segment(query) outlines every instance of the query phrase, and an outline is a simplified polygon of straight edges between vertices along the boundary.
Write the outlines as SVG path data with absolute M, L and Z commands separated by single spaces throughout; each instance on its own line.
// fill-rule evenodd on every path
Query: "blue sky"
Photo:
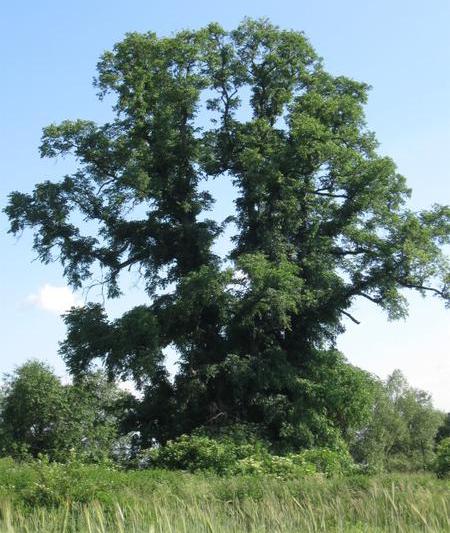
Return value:
M 187 27 L 198 27 L 215 20 L 231 30 L 244 16 L 269 17 L 275 24 L 305 32 L 331 72 L 351 76 L 373 86 L 367 108 L 368 123 L 381 143 L 380 152 L 393 158 L 413 189 L 411 204 L 415 208 L 427 207 L 434 202 L 450 203 L 450 15 L 450 2 L 446 0 L 379 0 L 371 2 L 352 0 L 325 0 L 229 1 L 220 3 L 202 1 L 82 0 L 71 2 L 42 0 L 38 2 L 4 2 L 0 18 L 0 46 L 2 63 L 0 149 L 0 207 L 4 208 L 7 194 L 12 190 L 30 191 L 35 183 L 47 179 L 57 179 L 71 168 L 70 163 L 39 160 L 38 149 L 42 126 L 66 119 L 83 118 L 104 121 L 111 115 L 107 105 L 98 101 L 91 83 L 98 57 L 128 32 L 153 30 L 160 34 L 168 34 Z M 61 375 L 65 368 L 57 355 L 57 344 L 65 334 L 59 311 L 73 301 L 82 299 L 82 295 L 72 295 L 65 285 L 58 264 L 44 266 L 34 260 L 31 234 L 25 234 L 19 241 L 7 234 L 7 218 L 0 214 L 1 281 L 0 288 L 0 321 L 1 327 L 0 372 L 8 372 L 28 358 L 37 357 L 49 361 Z M 412 295 L 410 299 L 410 316 L 406 321 L 389 323 L 384 315 L 368 303 L 358 302 L 352 312 L 362 323 L 358 326 L 350 322 L 338 345 L 352 362 L 383 377 L 396 368 L 401 368 L 412 384 L 432 392 L 437 407 L 450 410 L 449 316 L 441 302 Z M 132 275 L 123 281 L 127 296 L 107 306 L 114 316 L 144 299 L 141 291 Z M 230 191 L 224 188 L 219 192 L 223 203 L 230 197 Z

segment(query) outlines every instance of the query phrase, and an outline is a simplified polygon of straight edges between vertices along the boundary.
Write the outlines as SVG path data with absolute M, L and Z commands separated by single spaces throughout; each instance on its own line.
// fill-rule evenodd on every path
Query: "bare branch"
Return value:
M 340 311 L 346 316 L 350 319 L 355 323 L 359 325 L 360 323 L 361 322 L 356 319 L 349 313 L 344 310 L 341 309 Z
M 317 189 L 319 190 L 311 191 L 314 195 L 327 197 L 336 198 L 350 199 L 350 197 L 346 194 L 335 194 L 331 193 L 321 192 L 321 189 Z
M 442 291 L 438 289 L 431 287 L 420 285 L 419 285 L 408 283 L 399 282 L 399 283 L 402 287 L 420 290 L 429 291 L 434 293 L 444 298 L 446 298 L 446 294 Z
M 376 299 L 365 293 L 359 292 L 354 294 L 356 295 L 354 296 L 359 296 L 363 297 L 376 304 L 380 304 L 381 302 L 381 298 Z

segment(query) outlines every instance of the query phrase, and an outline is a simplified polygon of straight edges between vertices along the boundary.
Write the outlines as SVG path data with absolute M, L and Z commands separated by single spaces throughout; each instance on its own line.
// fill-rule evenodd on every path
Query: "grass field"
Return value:
M 8 460 L 0 460 L 0 531 L 21 533 L 103 532 L 139 533 L 144 532 L 284 532 L 450 532 L 450 481 L 437 479 L 430 475 L 396 475 L 371 477 L 357 476 L 330 480 L 319 476 L 286 480 L 263 476 L 237 476 L 232 478 L 164 471 L 119 471 L 101 466 L 28 464 L 18 465 Z

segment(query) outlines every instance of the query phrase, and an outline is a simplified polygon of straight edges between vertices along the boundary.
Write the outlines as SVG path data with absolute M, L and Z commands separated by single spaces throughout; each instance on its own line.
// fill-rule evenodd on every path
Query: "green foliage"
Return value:
M 237 266 L 243 272 L 242 279 L 239 283 L 241 296 L 238 312 L 242 318 L 242 326 L 250 326 L 263 318 L 267 323 L 267 327 L 282 330 L 291 330 L 291 317 L 298 309 L 302 295 L 302 281 L 298 274 L 298 268 L 284 258 L 276 265 L 270 262 L 267 257 L 262 254 L 246 254 L 241 256 L 237 262 Z
M 234 424 L 222 425 L 214 425 L 197 428 L 193 434 L 194 435 L 206 436 L 208 437 L 222 442 L 223 441 L 230 442 L 238 446 L 247 444 L 269 449 L 270 443 L 264 440 L 260 432 L 261 427 L 257 424 L 241 423 L 232 423 Z
M 170 37 L 131 33 L 100 58 L 96 83 L 100 96 L 110 95 L 115 101 L 113 119 L 104 125 L 85 120 L 65 121 L 45 127 L 40 148 L 42 157 L 72 156 L 78 163 L 77 171 L 57 182 L 40 182 L 31 193 L 11 192 L 6 210 L 14 235 L 29 227 L 34 233 L 34 248 L 40 261 L 60 260 L 68 284 L 78 289 L 101 270 L 107 297 L 120 296 L 120 273 L 132 267 L 139 275 L 149 302 L 110 322 L 102 306 L 91 303 L 64 316 L 69 333 L 60 350 L 72 374 L 79 377 L 99 360 L 113 377 L 133 379 L 144 395 L 128 420 L 147 446 L 164 442 L 201 427 L 245 422 L 259 426 L 259 434 L 282 453 L 307 447 L 338 447 L 343 441 L 350 442 L 368 425 L 373 392 L 368 376 L 349 366 L 335 349 L 336 337 L 344 331 L 344 319 L 352 319 L 351 306 L 360 297 L 382 307 L 393 320 L 407 314 L 404 288 L 432 294 L 449 303 L 448 264 L 442 250 L 449 241 L 450 209 L 443 205 L 415 213 L 406 206 L 410 192 L 391 159 L 378 153 L 375 135 L 367 129 L 363 113 L 369 86 L 349 78 L 329 74 L 303 33 L 282 30 L 265 20 L 245 20 L 230 33 L 215 23 L 196 31 L 182 31 Z M 227 180 L 237 191 L 235 206 L 224 221 L 206 217 L 214 201 L 206 185 L 212 179 Z M 163 349 L 173 347 L 180 356 L 179 372 L 171 384 L 163 363 Z M 219 258 L 214 251 L 217 240 L 227 228 L 234 231 L 230 256 Z M 415 402 L 405 399 L 398 408 L 418 428 L 427 426 L 420 409 L 406 415 Z M 410 446 L 422 449 L 422 464 L 429 459 L 427 434 L 409 432 Z M 78 226 L 74 221 L 82 219 L 89 223 Z
M 59 449 L 59 442 L 62 418 L 68 407 L 63 386 L 48 366 L 37 361 L 30 361 L 17 369 L 15 373 L 7 378 L 3 391 L 3 397 L 1 417 L 1 432 L 4 448 L 19 455 L 29 454 L 36 456 L 40 453 L 52 453 Z
M 306 461 L 300 456 L 279 456 L 266 454 L 262 456 L 252 455 L 245 457 L 238 461 L 233 470 L 239 474 L 252 475 L 258 475 L 273 476 L 279 479 L 299 478 L 316 474 L 318 472 L 314 464 Z
M 184 435 L 173 441 L 169 441 L 165 445 L 145 451 L 139 456 L 138 463 L 141 468 L 160 468 L 172 470 L 183 470 L 191 472 L 208 471 L 221 475 L 232 475 L 236 474 L 251 475 L 268 475 L 283 478 L 294 478 L 320 473 L 330 477 L 351 473 L 355 467 L 350 455 L 345 449 L 338 451 L 327 449 L 307 450 L 282 456 L 273 455 L 260 441 L 254 441 L 251 445 L 247 442 L 238 444 L 226 438 L 219 440 L 202 435 L 189 436 Z
M 99 304 L 89 304 L 83 307 L 75 308 L 65 315 L 65 320 L 70 332 L 66 339 L 61 346 L 67 354 L 68 367 L 73 375 L 80 376 L 87 372 L 93 359 L 107 353 L 104 363 L 110 377 L 125 378 L 132 378 L 140 385 L 142 380 L 154 376 L 160 369 L 163 357 L 158 341 L 158 332 L 153 313 L 145 305 L 134 308 L 112 323 L 108 322 L 105 312 Z
M 444 438 L 439 444 L 436 451 L 436 458 L 434 464 L 434 469 L 439 477 L 446 477 L 450 476 L 450 438 Z
M 1 412 L 0 429 L 3 451 L 23 459 L 28 457 L 47 456 L 52 460 L 65 461 L 76 456 L 88 462 L 97 462 L 107 460 L 118 434 L 120 421 L 124 414 L 125 395 L 113 384 L 109 383 L 101 373 L 87 374 L 73 385 L 63 385 L 48 366 L 38 361 L 30 361 L 18 368 L 13 375 L 9 376 L 4 386 Z
M 236 467 L 237 461 L 251 455 L 267 455 L 268 453 L 261 444 L 257 443 L 253 445 L 247 444 L 236 444 L 231 441 L 211 439 L 206 436 L 192 436 L 182 435 L 174 441 L 169 441 L 163 446 L 144 452 L 140 459 L 140 466 L 148 468 L 165 468 L 173 470 L 186 470 L 192 472 L 200 470 L 208 470 L 220 474 L 231 473 Z
M 429 394 L 410 387 L 406 380 L 400 371 L 396 370 L 384 383 L 379 383 L 374 403 L 372 419 L 366 428 L 361 432 L 354 445 L 353 450 L 356 460 L 376 470 L 407 471 L 425 469 L 429 468 L 433 462 L 435 439 L 439 427 L 443 420 L 443 414 L 433 408 Z
M 75 462 L 65 466 L 40 462 L 18 464 L 3 458 L 0 462 L 0 531 L 44 533 L 62 531 L 73 533 L 84 531 L 129 531 L 182 532 L 213 531 L 218 533 L 252 531 L 268 531 L 290 533 L 301 531 L 378 533 L 382 531 L 446 531 L 448 527 L 448 481 L 429 476 L 381 476 L 369 478 L 360 476 L 326 479 L 322 476 L 289 477 L 274 475 L 235 475 L 227 477 L 201 473 L 194 474 L 156 470 L 122 471 L 96 465 L 82 465 Z
M 324 473 L 327 477 L 340 476 L 352 473 L 355 469 L 355 465 L 351 456 L 347 449 L 333 450 L 324 448 L 322 449 L 318 449 L 306 450 L 293 456 L 293 460 L 312 464 L 318 472 Z
M 450 413 L 447 413 L 441 425 L 438 430 L 437 434 L 436 435 L 436 442 L 438 443 L 445 438 L 450 437 Z
M 327 477 L 338 477 L 349 474 L 356 471 L 356 466 L 347 450 L 337 451 L 323 448 L 314 450 L 306 450 L 302 452 L 289 454 L 285 456 L 279 456 L 268 454 L 253 454 L 247 457 L 240 459 L 234 469 L 237 473 L 256 475 L 272 475 L 276 477 L 285 479 L 296 478 L 318 474 L 323 474 Z
M 121 480 L 116 470 L 106 465 L 87 465 L 75 459 L 69 461 L 64 464 L 58 463 L 51 463 L 44 457 L 37 460 L 24 463 L 17 463 L 9 459 L 0 459 L 0 484 L 3 495 L 7 495 L 9 491 L 13 491 L 19 503 L 31 507 L 64 505 L 67 501 L 86 503 L 96 500 L 107 503 L 112 501 L 114 488 L 121 486 Z

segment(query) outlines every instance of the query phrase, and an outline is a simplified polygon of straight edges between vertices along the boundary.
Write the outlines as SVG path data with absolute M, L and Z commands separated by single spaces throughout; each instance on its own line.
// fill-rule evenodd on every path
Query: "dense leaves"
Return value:
M 358 462 L 365 464 L 373 469 L 384 469 L 402 471 L 426 469 L 431 466 L 434 458 L 435 439 L 445 416 L 433 407 L 430 395 L 424 391 L 412 388 L 408 383 L 400 371 L 396 370 L 389 376 L 385 382 L 376 385 L 371 422 L 356 436 L 353 448 L 353 452 Z
M 324 449 L 308 450 L 299 453 L 280 456 L 270 454 L 267 448 L 260 442 L 256 441 L 238 444 L 229 439 L 212 439 L 206 436 L 197 435 L 191 436 L 183 435 L 174 441 L 169 441 L 162 447 L 151 449 L 141 454 L 139 458 L 139 467 L 144 468 L 162 468 L 171 470 L 208 471 L 223 475 L 247 474 L 254 475 L 263 474 L 283 479 L 297 478 L 320 473 L 330 476 L 338 476 L 350 473 L 355 470 L 355 466 L 348 451 Z
M 438 447 L 435 461 L 434 466 L 436 472 L 439 477 L 450 477 L 450 438 L 445 438 L 440 442 Z
M 96 462 L 106 460 L 111 456 L 120 428 L 121 419 L 126 415 L 127 395 L 119 390 L 100 373 L 88 374 L 73 385 L 63 385 L 46 364 L 36 361 L 29 361 L 17 369 L 6 381 L 3 387 L 3 395 L 0 413 L 0 445 L 3 452 L 19 458 L 46 456 L 53 460 L 63 461 L 71 457 L 77 457 L 89 462 Z
M 99 359 L 113 376 L 134 379 L 144 398 L 134 411 L 134 423 L 148 442 L 165 440 L 200 427 L 246 422 L 258 425 L 261 435 L 284 449 L 318 445 L 338 445 L 342 439 L 349 440 L 367 415 L 371 392 L 364 374 L 348 366 L 334 348 L 336 336 L 344 330 L 344 318 L 358 322 L 349 309 L 357 297 L 381 306 L 393 320 L 407 313 L 403 288 L 436 295 L 448 302 L 448 267 L 441 248 L 449 239 L 450 209 L 439 205 L 416 214 L 407 207 L 409 189 L 390 158 L 378 154 L 375 136 L 367 129 L 363 115 L 369 86 L 348 78 L 329 74 L 303 34 L 279 29 L 266 21 L 246 20 L 231 33 L 214 24 L 197 31 L 183 31 L 171 37 L 132 33 L 99 60 L 96 84 L 102 97 L 110 94 L 115 100 L 115 118 L 103 126 L 82 119 L 45 127 L 40 154 L 51 158 L 71 154 L 79 163 L 77 171 L 58 182 L 39 183 L 31 194 L 13 192 L 6 210 L 14 235 L 29 227 L 35 232 L 34 248 L 42 261 L 60 260 L 69 283 L 77 289 L 101 270 L 108 297 L 120 296 L 120 272 L 135 267 L 143 280 L 148 301 L 111 323 L 98 303 L 71 310 L 65 318 L 69 333 L 60 350 L 74 376 L 80 376 Z M 206 218 L 214 200 L 206 187 L 209 179 L 226 180 L 238 191 L 235 208 L 224 221 Z M 222 231 L 233 222 L 235 230 L 230 256 L 220 258 L 212 248 Z M 180 356 L 179 372 L 171 384 L 163 365 L 163 349 L 173 346 Z

